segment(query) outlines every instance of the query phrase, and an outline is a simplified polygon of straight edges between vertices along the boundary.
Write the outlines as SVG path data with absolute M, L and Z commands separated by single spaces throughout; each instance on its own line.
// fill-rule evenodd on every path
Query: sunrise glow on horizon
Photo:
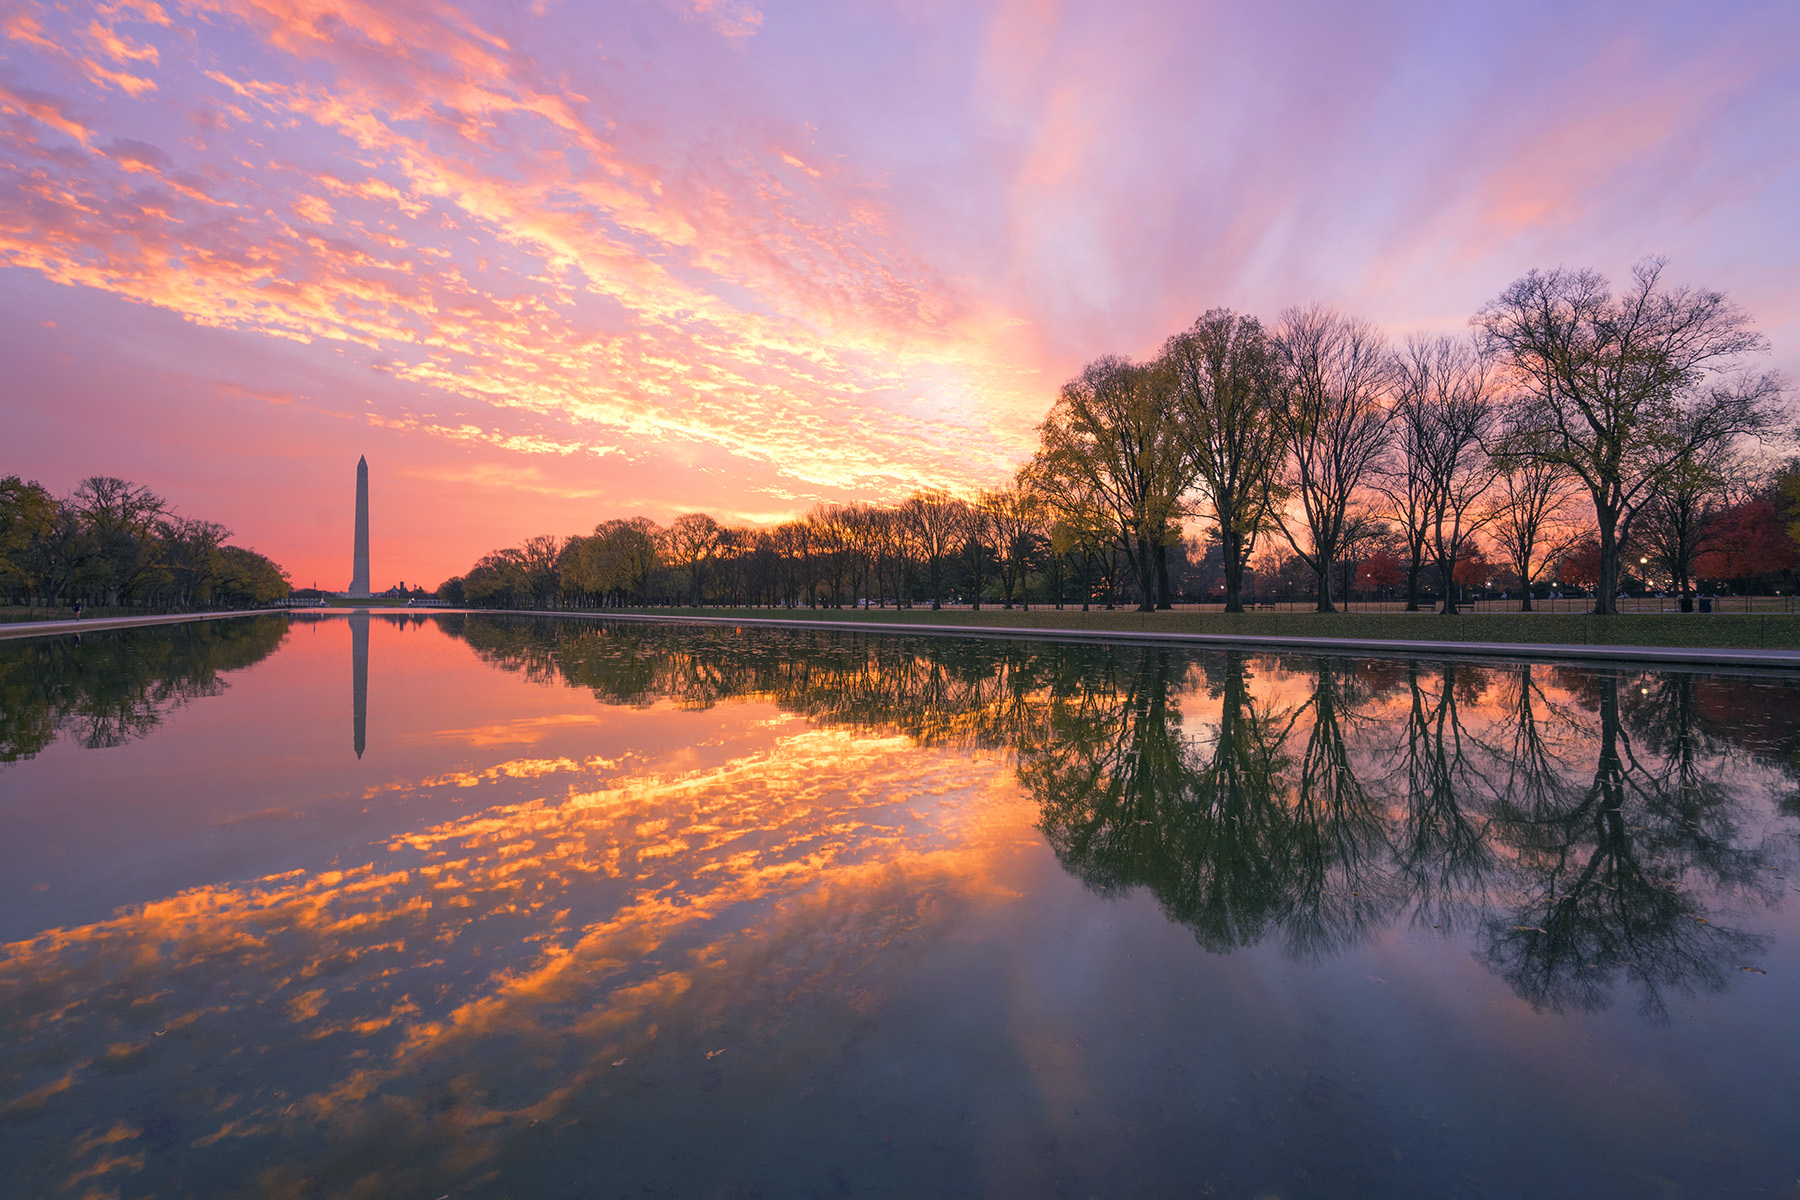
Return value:
M 581 533 L 607 517 L 705 510 L 728 522 L 773 523 L 829 499 L 891 500 L 922 486 L 992 486 L 1028 456 L 1059 384 L 1095 354 L 1147 355 L 1203 310 L 1224 305 L 1271 319 L 1289 305 L 1320 300 L 1395 332 L 1463 328 L 1472 312 L 1531 267 L 1595 267 L 1619 281 L 1642 255 L 1668 255 L 1671 278 L 1722 289 L 1751 312 L 1775 350 L 1768 365 L 1800 377 L 1800 8 L 1773 2 L 1715 8 L 1529 4 L 1480 13 L 1416 6 L 986 3 L 781 6 L 737 0 L 498 4 L 297 0 L 82 3 L 0 2 L 0 422 L 0 468 L 65 492 L 90 473 L 147 483 L 182 511 L 222 521 L 306 586 L 348 582 L 355 462 L 369 458 L 375 585 L 440 582 L 484 552 L 538 533 Z

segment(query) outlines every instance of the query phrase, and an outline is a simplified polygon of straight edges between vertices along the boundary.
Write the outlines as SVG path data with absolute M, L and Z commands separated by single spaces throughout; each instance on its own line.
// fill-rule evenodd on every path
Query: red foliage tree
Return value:
M 1718 514 L 1708 539 L 1709 549 L 1695 558 L 1695 573 L 1699 578 L 1720 580 L 1741 580 L 1800 567 L 1800 549 L 1788 534 L 1772 500 L 1758 497 Z
M 1493 565 L 1487 560 L 1483 551 L 1479 548 L 1475 548 L 1464 557 L 1458 560 L 1454 569 L 1454 582 L 1463 587 L 1480 589 L 1486 586 L 1493 572 Z
M 1384 550 L 1378 550 L 1363 559 L 1356 572 L 1356 583 L 1359 588 L 1370 590 L 1399 586 L 1406 578 L 1406 564 L 1395 555 Z
M 1573 546 L 1559 563 L 1556 576 L 1561 582 L 1585 589 L 1591 589 L 1597 585 L 1600 577 L 1600 546 L 1597 538 L 1589 537 Z

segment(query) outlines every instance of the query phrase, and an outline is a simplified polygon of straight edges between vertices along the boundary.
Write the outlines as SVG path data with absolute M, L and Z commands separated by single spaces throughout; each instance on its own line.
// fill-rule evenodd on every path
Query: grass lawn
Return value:
M 745 619 L 808 619 L 880 625 L 948 625 L 1257 636 L 1323 637 L 1332 639 L 1665 646 L 1743 649 L 1800 649 L 1800 614 L 1770 613 L 1676 614 L 1626 613 L 1611 617 L 1559 613 L 1479 612 L 1449 617 L 1431 613 L 1376 612 L 1368 613 L 1255 612 L 1243 614 L 1178 610 L 1151 614 L 1117 611 L 967 609 L 913 610 L 806 609 L 659 608 L 617 611 L 674 618 L 693 616 Z

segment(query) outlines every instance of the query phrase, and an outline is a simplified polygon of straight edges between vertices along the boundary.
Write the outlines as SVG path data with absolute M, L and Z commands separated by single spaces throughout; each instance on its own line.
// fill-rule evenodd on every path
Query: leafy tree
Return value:
M 162 558 L 172 586 L 176 602 L 184 605 L 211 598 L 221 575 L 221 555 L 231 531 L 221 524 L 171 515 L 162 520 L 158 532 L 163 545 Z
M 145 487 L 111 476 L 91 476 L 77 486 L 72 501 L 96 547 L 93 557 L 101 569 L 97 584 L 104 593 L 107 603 L 115 606 L 153 581 L 163 565 L 162 546 L 156 535 L 158 523 L 168 509 L 165 501 Z
M 1140 611 L 1153 611 L 1159 600 L 1156 559 L 1180 513 L 1180 499 L 1192 478 L 1173 402 L 1174 374 L 1164 364 L 1137 364 L 1108 355 L 1088 364 L 1079 376 L 1065 384 L 1053 409 L 1040 428 L 1042 443 L 1040 473 L 1055 485 L 1092 498 L 1109 521 L 1141 592 Z
M 529 589 L 521 551 L 514 548 L 493 551 L 479 559 L 463 579 L 463 588 L 467 603 L 479 607 L 515 607 Z
M 57 516 L 58 505 L 46 488 L 34 481 L 29 483 L 15 475 L 0 478 L 0 588 L 10 593 L 40 593 L 37 554 L 40 546 L 50 538 Z
M 1378 549 L 1366 557 L 1359 563 L 1356 574 L 1356 582 L 1362 589 L 1379 591 L 1397 587 L 1408 580 L 1408 566 L 1400 557 L 1385 549 Z
M 1714 518 L 1707 549 L 1695 557 L 1695 572 L 1702 578 L 1748 582 L 1757 577 L 1793 569 L 1800 564 L 1800 551 L 1784 527 L 1772 497 L 1758 496 L 1719 512 Z
M 269 558 L 251 549 L 226 545 L 218 548 L 214 556 L 213 573 L 210 583 L 213 598 L 231 604 L 266 604 L 287 597 L 292 592 L 288 574 Z
M 1174 377 L 1181 419 L 1179 433 L 1194 481 L 1204 495 L 1210 534 L 1220 543 L 1227 613 L 1243 611 L 1243 576 L 1276 499 L 1284 449 L 1275 413 L 1276 357 L 1258 321 L 1218 308 L 1201 315 L 1190 329 L 1168 340 L 1162 359 Z

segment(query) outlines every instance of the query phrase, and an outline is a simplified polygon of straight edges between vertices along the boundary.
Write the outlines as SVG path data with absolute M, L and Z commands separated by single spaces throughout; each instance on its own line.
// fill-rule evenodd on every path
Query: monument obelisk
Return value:
M 356 496 L 353 577 L 347 596 L 356 599 L 370 598 L 368 479 L 368 468 L 365 457 L 359 457 L 356 480 Z

